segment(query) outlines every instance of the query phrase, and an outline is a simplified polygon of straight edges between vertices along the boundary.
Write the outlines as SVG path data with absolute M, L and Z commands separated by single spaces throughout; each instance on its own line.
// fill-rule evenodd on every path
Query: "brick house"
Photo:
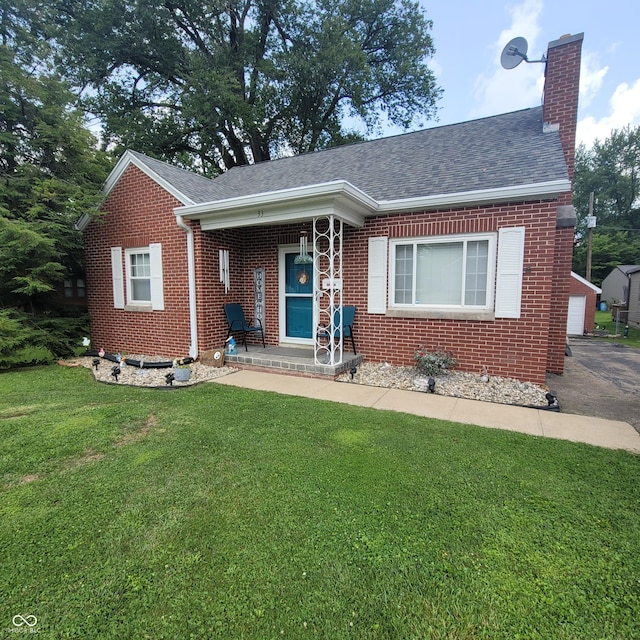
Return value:
M 128 150 L 105 182 L 101 219 L 84 219 L 88 298 L 93 345 L 110 351 L 167 356 L 195 355 L 223 345 L 227 334 L 223 303 L 241 302 L 251 317 L 258 314 L 264 325 L 267 344 L 307 347 L 317 362 L 341 363 L 343 342 L 323 346 L 314 327 L 333 325 L 335 309 L 355 304 L 357 351 L 371 361 L 410 365 L 417 345 L 456 352 L 460 370 L 477 371 L 486 366 L 490 373 L 543 384 L 546 372 L 563 373 L 575 215 L 571 202 L 582 33 L 551 42 L 547 50 L 544 101 L 540 107 L 233 169 L 213 181 Z M 295 259 L 306 236 L 312 264 L 299 264 Z

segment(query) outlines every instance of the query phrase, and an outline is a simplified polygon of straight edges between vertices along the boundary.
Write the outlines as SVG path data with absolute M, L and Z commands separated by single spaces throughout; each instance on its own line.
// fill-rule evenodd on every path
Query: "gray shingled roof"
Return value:
M 618 267 L 616 267 L 626 275 L 628 275 L 635 272 L 640 270 L 640 265 L 618 265 Z
M 543 133 L 542 107 L 538 107 L 457 124 L 431 128 L 420 131 L 247 166 L 235 167 L 212 181 L 138 154 L 151 168 L 196 203 L 207 202 L 340 180 L 347 181 L 378 201 L 392 200 L 531 184 L 569 178 L 558 133 L 554 132 Z
M 154 173 L 169 183 L 178 191 L 194 202 L 199 203 L 214 201 L 224 197 L 217 185 L 216 181 L 187 170 L 171 165 L 138 152 L 130 150 L 130 153 L 143 163 Z

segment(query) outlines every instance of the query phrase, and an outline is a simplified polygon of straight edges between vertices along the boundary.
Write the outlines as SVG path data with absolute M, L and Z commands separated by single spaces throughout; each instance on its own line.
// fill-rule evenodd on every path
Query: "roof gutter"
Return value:
M 376 200 L 347 181 L 341 180 L 270 192 L 265 192 L 215 201 L 177 207 L 174 212 L 185 219 L 200 220 L 205 230 L 262 224 L 281 223 L 313 218 L 317 213 L 317 209 L 341 202 L 345 205 L 345 216 L 351 211 L 362 222 L 366 217 L 389 213 L 432 210 L 444 208 L 455 208 L 485 204 L 536 199 L 550 199 L 571 190 L 571 183 L 567 178 L 542 182 L 468 191 L 438 194 L 402 199 Z M 348 223 L 363 226 L 361 222 L 348 219 Z
M 194 233 L 192 228 L 186 224 L 182 216 L 178 215 L 176 218 L 177 225 L 186 232 L 187 246 L 188 284 L 189 306 L 190 330 L 190 336 L 191 342 L 189 348 L 189 356 L 195 359 L 198 355 L 197 307 L 196 304 L 196 287 L 195 264 L 195 252 Z
M 470 191 L 438 194 L 413 198 L 388 200 L 378 202 L 377 212 L 382 213 L 402 211 L 413 211 L 465 206 L 501 202 L 526 200 L 532 198 L 540 199 L 556 197 L 560 193 L 571 191 L 571 182 L 567 179 L 562 179 L 544 182 Z

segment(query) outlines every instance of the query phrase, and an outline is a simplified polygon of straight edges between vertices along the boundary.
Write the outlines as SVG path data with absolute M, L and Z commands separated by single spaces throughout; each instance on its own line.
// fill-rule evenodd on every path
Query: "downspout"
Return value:
M 191 342 L 189 348 L 189 356 L 195 359 L 198 355 L 197 309 L 196 302 L 196 286 L 195 263 L 195 252 L 194 233 L 192 228 L 186 224 L 182 216 L 178 215 L 176 219 L 178 226 L 186 232 L 187 236 L 187 255 L 188 277 L 189 310 L 190 324 L 190 334 Z

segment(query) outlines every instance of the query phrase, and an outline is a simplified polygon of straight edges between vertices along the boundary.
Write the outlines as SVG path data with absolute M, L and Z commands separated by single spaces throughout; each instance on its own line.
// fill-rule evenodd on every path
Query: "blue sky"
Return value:
M 429 63 L 445 93 L 439 103 L 438 120 L 424 123 L 427 127 L 448 124 L 535 106 L 541 104 L 544 65 L 522 63 L 513 70 L 504 70 L 500 65 L 500 54 L 505 44 L 514 37 L 522 35 L 528 42 L 528 59 L 533 60 L 541 59 L 549 43 L 565 34 L 584 33 L 577 140 L 590 146 L 596 138 L 603 140 L 610 135 L 611 129 L 640 125 L 640 49 L 637 32 L 640 22 L 640 3 L 636 0 L 610 0 L 606 2 L 590 0 L 448 0 L 420 0 L 433 24 L 432 34 L 437 52 Z M 386 135 L 398 132 L 385 129 Z

